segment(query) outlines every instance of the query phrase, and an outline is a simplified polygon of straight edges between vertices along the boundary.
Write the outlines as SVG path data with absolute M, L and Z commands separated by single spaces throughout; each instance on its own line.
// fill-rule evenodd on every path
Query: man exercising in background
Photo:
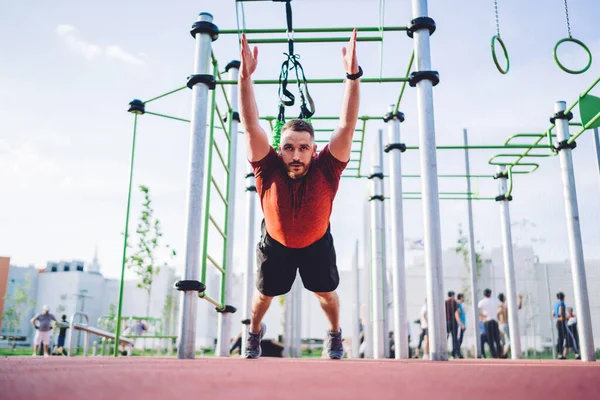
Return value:
M 255 99 L 251 77 L 257 66 L 258 48 L 251 50 L 244 34 L 242 38 L 241 61 L 239 77 L 239 105 L 241 120 L 246 132 L 248 158 L 253 168 L 256 179 L 256 186 L 264 216 L 261 231 L 261 239 L 257 247 L 258 276 L 256 284 L 258 291 L 253 300 L 250 326 L 244 357 L 249 358 L 259 358 L 262 352 L 260 342 L 266 331 L 266 325 L 261 322 L 274 297 L 290 292 L 298 269 L 305 288 L 315 293 L 330 324 L 326 346 L 328 356 L 333 359 L 343 358 L 342 334 L 339 322 L 339 299 L 336 291 L 339 281 L 334 245 L 329 225 L 333 201 L 337 192 L 341 175 L 350 159 L 353 136 L 358 117 L 359 101 L 359 78 L 362 74 L 356 55 L 356 30 L 354 30 L 347 49 L 342 49 L 343 62 L 347 75 L 339 125 L 332 135 L 329 143 L 317 154 L 313 126 L 301 119 L 290 120 L 283 126 L 278 152 L 270 146 L 268 136 L 259 123 L 259 115 Z

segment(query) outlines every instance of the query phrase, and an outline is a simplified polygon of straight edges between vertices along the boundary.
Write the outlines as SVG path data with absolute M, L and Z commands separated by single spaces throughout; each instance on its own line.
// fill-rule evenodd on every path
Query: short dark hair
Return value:
M 565 296 L 563 292 L 558 292 L 556 296 L 557 296 L 557 299 L 562 300 L 566 299 L 565 298 Z
M 66 321 L 67 316 L 63 314 L 62 317 L 63 322 L 65 319 Z
M 456 294 L 452 291 L 449 291 L 448 293 L 448 297 L 451 297 L 455 295 Z
M 502 302 L 506 301 L 505 300 L 505 295 L 502 293 L 501 292 L 498 296 L 498 299 Z
M 491 289 L 487 288 L 489 289 L 485 289 L 483 293 L 485 297 L 490 297 L 492 292 Z
M 460 294 L 457 294 L 457 299 L 460 300 L 464 298 L 464 295 L 462 293 L 458 293 Z
M 291 119 L 283 126 L 281 130 L 282 135 L 286 130 L 290 130 L 298 132 L 305 131 L 309 133 L 312 139 L 314 139 L 314 128 L 310 123 L 305 120 L 301 119 Z

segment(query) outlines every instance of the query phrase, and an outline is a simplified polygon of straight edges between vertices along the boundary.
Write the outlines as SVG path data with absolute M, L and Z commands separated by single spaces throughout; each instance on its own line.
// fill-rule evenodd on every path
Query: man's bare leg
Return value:
M 264 316 L 266 312 L 269 308 L 273 297 L 264 295 L 259 292 L 258 291 L 253 300 L 251 316 L 251 320 L 250 331 L 254 333 L 258 333 L 261 329 L 261 323 Z
M 322 308 L 325 313 L 328 320 L 330 324 L 330 332 L 340 332 L 339 315 L 339 298 L 336 291 L 331 292 L 314 292 L 319 301 Z
M 34 350 L 33 354 L 34 356 L 38 354 L 39 346 L 40 345 L 34 345 Z
M 44 355 L 48 356 L 49 354 L 48 350 L 48 346 L 45 342 L 43 345 L 44 351 Z

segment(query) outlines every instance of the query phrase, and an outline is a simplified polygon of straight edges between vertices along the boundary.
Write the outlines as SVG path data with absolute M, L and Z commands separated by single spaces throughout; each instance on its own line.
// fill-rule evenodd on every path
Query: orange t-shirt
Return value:
M 307 174 L 302 179 L 293 179 L 288 176 L 285 166 L 280 156 L 273 148 L 261 161 L 251 162 L 255 175 L 257 192 L 260 198 L 267 231 L 270 236 L 278 242 L 289 248 L 304 248 L 314 243 L 324 236 L 329 225 L 333 201 L 338 190 L 341 175 L 348 163 L 337 160 L 329 151 L 328 144 L 312 161 Z

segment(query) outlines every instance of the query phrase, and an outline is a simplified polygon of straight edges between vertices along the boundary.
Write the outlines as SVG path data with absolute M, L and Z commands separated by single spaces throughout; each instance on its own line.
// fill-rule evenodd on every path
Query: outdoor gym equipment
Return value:
M 553 53 L 555 61 L 560 68 L 564 71 L 571 74 L 580 74 L 586 72 L 590 68 L 592 61 L 592 55 L 588 47 L 580 40 L 576 39 L 572 37 L 571 30 L 567 0 L 564 0 L 565 15 L 568 33 L 568 37 L 562 39 L 558 41 L 554 47 Z M 558 56 L 557 52 L 560 45 L 566 42 L 571 42 L 576 44 L 583 48 L 587 54 L 588 60 L 586 66 L 581 69 L 577 70 L 573 70 L 568 68 L 561 63 Z
M 496 27 L 496 35 L 493 36 L 491 42 L 491 48 L 493 60 L 495 65 L 499 72 L 503 74 L 507 74 L 510 68 L 510 62 L 508 54 L 507 49 L 500 35 L 500 29 L 499 20 L 498 7 L 497 0 L 494 0 L 495 15 Z M 496 54 L 496 43 L 499 43 L 502 49 L 503 54 L 505 58 L 506 63 L 506 67 L 502 68 Z

